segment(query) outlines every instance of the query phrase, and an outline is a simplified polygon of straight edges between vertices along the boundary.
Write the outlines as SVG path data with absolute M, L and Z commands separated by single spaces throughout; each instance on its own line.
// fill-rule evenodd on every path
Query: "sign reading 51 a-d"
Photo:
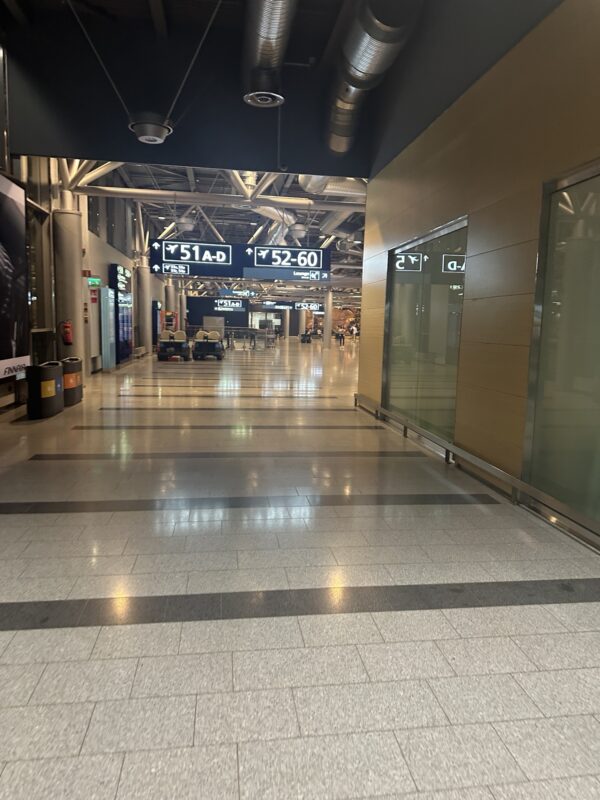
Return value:
M 227 244 L 220 244 L 156 240 L 151 243 L 151 254 L 154 261 L 158 260 L 164 263 L 215 265 L 227 266 L 232 264 L 232 246 Z

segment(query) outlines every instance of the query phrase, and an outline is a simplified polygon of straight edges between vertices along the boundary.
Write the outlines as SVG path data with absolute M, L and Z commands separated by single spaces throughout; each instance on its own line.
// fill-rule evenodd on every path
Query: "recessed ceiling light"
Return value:
M 163 216 L 158 216 L 157 219 L 161 221 L 163 221 L 167 218 Z

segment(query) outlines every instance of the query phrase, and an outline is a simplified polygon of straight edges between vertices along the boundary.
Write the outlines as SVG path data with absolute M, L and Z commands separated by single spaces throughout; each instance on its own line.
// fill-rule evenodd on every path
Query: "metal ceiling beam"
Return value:
M 161 200 L 176 204 L 197 204 L 210 207 L 232 207 L 244 210 L 251 210 L 257 206 L 269 206 L 300 210 L 364 212 L 364 203 L 348 203 L 321 201 L 310 198 L 289 197 L 281 196 L 263 196 L 254 200 L 241 196 L 194 192 L 185 192 L 156 189 L 144 189 L 120 187 L 92 186 L 88 185 L 97 169 L 88 174 L 74 191 L 78 193 L 94 196 L 117 197 L 127 199 L 134 199 L 141 202 L 157 202 Z
M 97 163 L 96 160 L 84 160 L 72 174 L 72 177 L 70 178 L 69 187 L 71 189 L 76 186 L 85 175 L 88 174 L 95 165 Z
M 68 190 L 70 183 L 70 178 L 69 165 L 67 159 L 63 158 L 58 158 L 58 166 L 61 183 L 64 190 Z
M 225 240 L 219 231 L 201 207 L 197 207 L 199 213 L 215 237 L 219 242 L 225 242 Z
M 194 192 L 196 188 L 196 185 L 194 171 L 192 167 L 186 167 L 186 173 L 188 181 L 189 187 L 190 192 Z
M 157 35 L 161 38 L 168 38 L 168 28 L 165 10 L 162 0 L 148 0 L 152 21 Z
M 82 187 L 86 187 L 94 181 L 117 169 L 122 166 L 125 162 L 110 161 L 103 164 L 85 175 L 76 187 L 72 187 L 75 191 Z M 130 187 L 127 191 L 133 191 Z
M 261 177 L 256 186 L 250 195 L 251 199 L 254 199 L 261 196 L 278 178 L 280 173 L 272 172 L 267 172 Z
M 232 185 L 235 190 L 246 198 L 249 199 L 251 195 L 251 192 L 243 180 L 240 174 L 237 170 L 227 170 L 226 173 Z

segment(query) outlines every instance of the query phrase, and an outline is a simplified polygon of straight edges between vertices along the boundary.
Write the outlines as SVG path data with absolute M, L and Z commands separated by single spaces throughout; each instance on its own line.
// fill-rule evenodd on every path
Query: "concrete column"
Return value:
M 151 315 L 152 311 L 151 280 L 151 276 L 148 258 L 143 255 L 140 260 L 140 264 L 137 270 L 138 281 L 137 286 L 138 291 L 137 298 L 138 309 L 139 345 L 145 348 L 146 354 L 152 354 L 152 320 Z
M 71 356 L 81 357 L 84 362 L 84 368 L 87 372 L 87 359 L 85 349 L 85 335 L 82 288 L 82 269 L 83 265 L 82 246 L 81 213 L 65 210 L 55 210 L 52 216 L 55 275 L 56 316 L 57 334 L 57 353 L 59 359 Z M 61 323 L 68 320 L 72 325 L 73 345 L 63 344 Z
M 298 327 L 300 336 L 305 333 L 306 327 L 306 311 L 301 309 L 298 313 Z
M 186 329 L 187 310 L 187 296 L 185 291 L 181 291 L 179 295 L 179 327 L 182 331 Z
M 165 287 L 165 311 L 174 312 L 174 313 L 179 311 L 179 308 L 176 293 L 175 286 L 169 281 Z
M 282 323 L 283 325 L 283 336 L 285 339 L 289 339 L 290 331 L 290 310 L 284 310 Z
M 323 333 L 323 347 L 327 348 L 331 347 L 333 300 L 333 294 L 331 288 L 325 291 L 324 306 Z

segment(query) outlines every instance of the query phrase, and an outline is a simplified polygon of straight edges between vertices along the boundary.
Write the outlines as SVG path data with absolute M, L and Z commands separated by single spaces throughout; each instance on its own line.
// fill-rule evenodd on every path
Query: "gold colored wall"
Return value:
M 466 280 L 457 393 L 456 444 L 517 476 L 521 472 L 529 358 L 543 184 L 600 157 L 600 2 L 596 0 L 567 0 L 522 40 L 417 139 L 370 182 L 368 190 L 363 291 L 359 392 L 380 403 L 381 393 L 387 250 L 466 214 L 469 218 Z

